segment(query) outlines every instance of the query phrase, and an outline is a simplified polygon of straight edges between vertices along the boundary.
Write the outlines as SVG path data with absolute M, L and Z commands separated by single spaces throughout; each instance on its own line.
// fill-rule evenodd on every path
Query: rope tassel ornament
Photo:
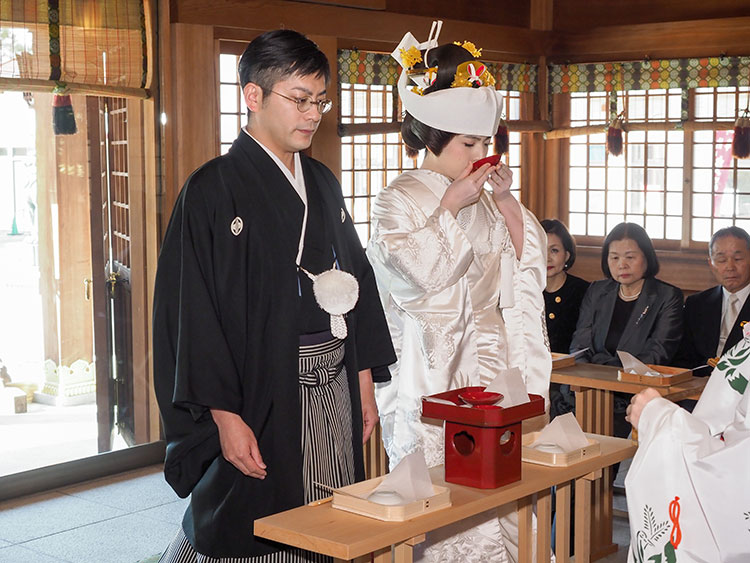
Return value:
M 500 119 L 498 129 L 494 137 L 494 142 L 495 154 L 502 155 L 509 153 L 509 132 L 507 124 L 504 119 Z
M 742 115 L 736 120 L 734 130 L 734 135 L 732 143 L 732 154 L 735 159 L 745 159 L 750 157 L 750 109 L 746 109 L 742 111 Z
M 620 156 L 623 151 L 623 118 L 624 112 L 621 112 L 618 116 L 613 119 L 608 128 L 606 141 L 607 151 L 614 156 Z
M 71 135 L 77 133 L 77 127 L 70 94 L 67 93 L 67 86 L 63 83 L 58 83 L 53 92 L 53 130 L 55 135 Z

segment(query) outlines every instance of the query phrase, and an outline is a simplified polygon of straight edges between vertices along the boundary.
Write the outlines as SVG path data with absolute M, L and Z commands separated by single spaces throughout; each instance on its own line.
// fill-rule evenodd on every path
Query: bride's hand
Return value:
M 447 189 L 441 201 L 441 207 L 445 208 L 455 217 L 462 208 L 474 203 L 479 199 L 484 185 L 491 173 L 498 167 L 485 164 L 475 171 L 471 172 L 472 164 L 470 162 L 459 176 Z
M 496 168 L 489 176 L 488 181 L 493 189 L 492 193 L 494 201 L 498 204 L 510 197 L 512 197 L 510 190 L 512 183 L 513 175 L 511 170 L 505 163 L 500 163 Z

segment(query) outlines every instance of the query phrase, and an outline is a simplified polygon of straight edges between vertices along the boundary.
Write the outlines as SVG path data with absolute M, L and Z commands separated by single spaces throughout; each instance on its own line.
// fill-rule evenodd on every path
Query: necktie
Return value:
M 717 356 L 721 354 L 729 335 L 731 332 L 739 313 L 740 308 L 739 297 L 735 294 L 730 294 L 727 310 L 722 320 L 719 342 L 717 350 Z

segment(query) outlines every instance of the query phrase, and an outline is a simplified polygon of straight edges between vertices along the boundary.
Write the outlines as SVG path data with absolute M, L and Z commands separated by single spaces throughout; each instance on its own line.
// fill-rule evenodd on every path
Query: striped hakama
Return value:
M 301 335 L 299 350 L 299 397 L 301 410 L 304 502 L 308 503 L 329 496 L 328 492 L 314 484 L 319 483 L 335 488 L 353 483 L 355 477 L 353 448 L 351 403 L 346 370 L 343 363 L 344 355 L 344 341 L 333 338 L 330 331 L 320 333 Z M 296 548 L 289 548 L 265 556 L 216 558 L 197 553 L 190 544 L 181 527 L 179 532 L 160 559 L 160 563 L 260 563 L 327 562 L 332 558 Z

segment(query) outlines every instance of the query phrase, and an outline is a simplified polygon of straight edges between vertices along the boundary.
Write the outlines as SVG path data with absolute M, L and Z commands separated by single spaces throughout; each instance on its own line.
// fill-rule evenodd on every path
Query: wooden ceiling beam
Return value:
M 601 27 L 572 32 L 555 32 L 545 49 L 550 63 L 607 61 L 717 56 L 722 54 L 729 55 L 750 55 L 750 16 L 718 19 Z
M 268 30 L 282 27 L 295 29 L 308 35 L 337 36 L 340 45 L 358 46 L 362 41 L 370 46 L 381 45 L 384 52 L 390 52 L 408 30 L 420 38 L 427 38 L 433 18 L 371 10 L 275 0 L 227 0 L 211 4 L 203 0 L 173 0 L 171 18 L 172 23 L 180 23 L 218 26 L 222 28 L 241 28 L 246 30 Z M 550 39 L 550 32 L 514 27 L 445 19 L 440 38 L 441 42 L 446 42 L 470 39 L 483 49 L 483 57 L 489 60 L 505 60 L 534 62 Z

